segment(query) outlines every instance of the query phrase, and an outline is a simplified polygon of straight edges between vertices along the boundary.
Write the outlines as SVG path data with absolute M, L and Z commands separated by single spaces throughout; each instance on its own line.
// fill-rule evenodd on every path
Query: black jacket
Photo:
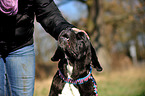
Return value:
M 36 19 L 43 27 L 46 31 L 47 32 L 56 39 L 61 31 L 68 27 L 73 27 L 73 25 L 69 24 L 62 16 L 60 12 L 55 4 L 53 0 L 18 0 L 18 11 L 17 15 L 13 16 L 8 16 L 5 14 L 1 12 L 0 13 L 0 55 L 6 56 L 9 52 L 11 52 L 15 50 L 31 44 L 33 43 L 34 22 L 34 18 L 36 17 Z

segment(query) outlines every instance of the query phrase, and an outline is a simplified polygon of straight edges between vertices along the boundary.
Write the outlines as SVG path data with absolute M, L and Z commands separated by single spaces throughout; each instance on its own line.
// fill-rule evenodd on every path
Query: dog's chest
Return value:
M 72 84 L 66 83 L 64 86 L 63 90 L 62 90 L 61 94 L 57 95 L 60 96 L 80 96 L 79 90 Z M 73 67 L 68 64 L 67 67 L 67 72 L 68 78 L 71 78 L 72 70 L 73 72 Z
M 79 90 L 72 84 L 66 83 L 61 93 L 62 94 L 57 95 L 60 96 L 80 96 Z

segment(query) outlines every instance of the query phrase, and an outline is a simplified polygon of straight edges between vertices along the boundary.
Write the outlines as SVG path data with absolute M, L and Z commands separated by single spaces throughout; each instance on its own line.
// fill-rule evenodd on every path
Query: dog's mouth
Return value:
M 75 47 L 71 42 L 69 38 L 63 38 L 63 41 L 58 43 L 61 44 L 58 46 L 62 46 L 61 47 L 68 57 L 73 58 L 77 58 L 79 53 L 77 51 L 76 53 Z
M 68 54 L 68 58 L 70 55 L 71 59 L 73 56 L 73 58 L 77 58 L 78 54 L 76 50 L 76 46 L 77 42 L 76 35 L 71 29 L 66 29 L 68 30 L 64 30 L 64 31 L 60 33 L 58 40 L 58 43 L 59 45 L 66 54 L 67 56 Z
M 69 37 L 67 40 L 68 49 L 67 47 L 64 51 L 67 53 L 68 56 L 70 54 L 74 56 L 72 57 L 78 57 L 78 53 L 74 51 L 76 50 L 71 46 L 70 40 L 69 42 Z

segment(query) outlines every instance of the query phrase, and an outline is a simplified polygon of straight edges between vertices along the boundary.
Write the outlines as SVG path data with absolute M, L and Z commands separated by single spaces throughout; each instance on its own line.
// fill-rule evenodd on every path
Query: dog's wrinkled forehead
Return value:
M 85 33 L 83 32 L 76 32 L 71 29 L 67 29 L 67 30 L 62 31 L 59 36 L 58 39 L 58 44 L 63 50 L 64 51 L 70 55 L 75 57 L 76 56 L 83 54 L 85 55 L 84 53 L 90 45 L 90 43 Z

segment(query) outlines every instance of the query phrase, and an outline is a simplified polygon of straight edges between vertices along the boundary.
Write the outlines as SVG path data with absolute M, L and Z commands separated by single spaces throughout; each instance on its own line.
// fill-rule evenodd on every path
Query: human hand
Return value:
M 87 33 L 83 30 L 82 30 L 75 28 L 71 28 L 75 31 L 80 32 L 84 32 L 86 35 L 88 39 L 90 39 Z

